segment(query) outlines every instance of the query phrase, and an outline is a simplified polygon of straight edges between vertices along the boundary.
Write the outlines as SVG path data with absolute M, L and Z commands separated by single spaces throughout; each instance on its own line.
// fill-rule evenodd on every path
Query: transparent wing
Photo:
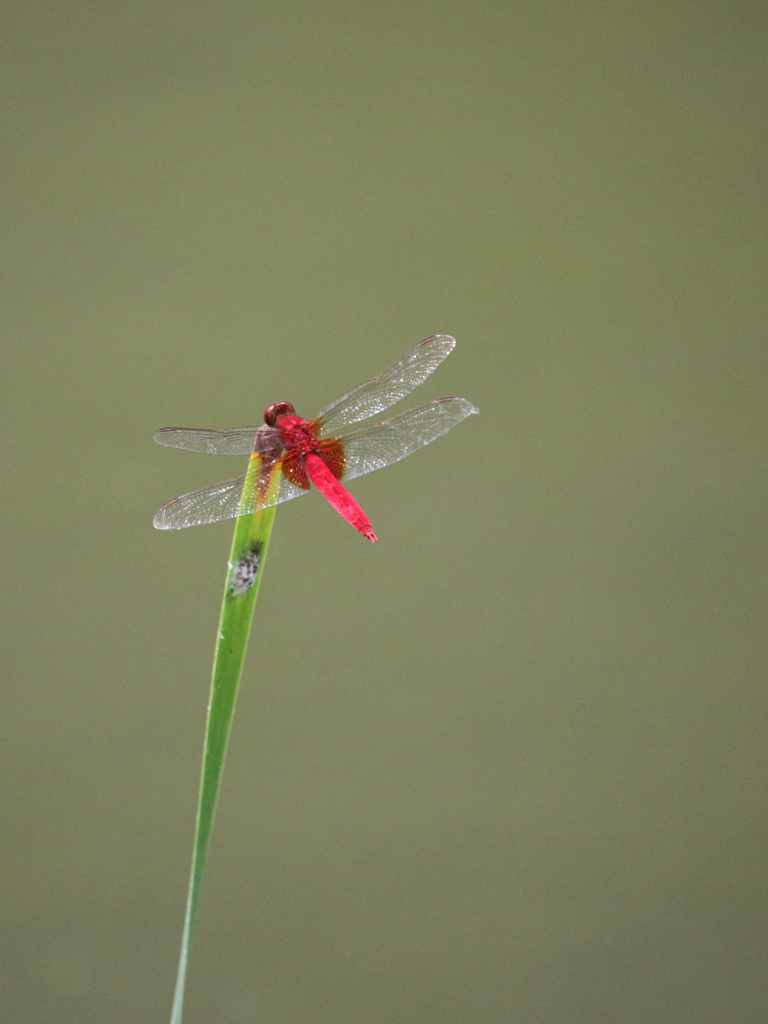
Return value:
M 479 411 L 468 400 L 456 397 L 446 397 L 416 407 L 388 420 L 359 429 L 341 438 L 345 457 L 345 468 L 342 479 L 351 479 L 387 466 L 404 458 L 444 434 L 468 416 Z
M 313 422 L 318 424 L 320 437 L 333 435 L 343 426 L 355 423 L 383 411 L 398 402 L 426 379 L 455 347 L 455 339 L 447 335 L 435 335 L 423 341 L 399 360 L 376 377 L 354 389 L 321 411 Z
M 272 472 L 280 473 L 280 479 L 268 500 L 259 500 L 259 494 L 266 492 L 270 469 L 264 469 L 204 487 L 171 500 L 160 508 L 154 518 L 153 523 L 157 529 L 178 529 L 215 522 L 254 512 L 259 508 L 270 507 L 309 492 L 293 484 L 282 474 L 278 465 Z M 244 485 L 249 489 L 248 499 L 241 507 Z
M 257 432 L 261 428 L 253 427 L 242 427 L 223 431 L 191 428 L 163 428 L 155 432 L 154 440 L 162 445 L 191 451 L 224 455 L 248 455 L 252 453 Z

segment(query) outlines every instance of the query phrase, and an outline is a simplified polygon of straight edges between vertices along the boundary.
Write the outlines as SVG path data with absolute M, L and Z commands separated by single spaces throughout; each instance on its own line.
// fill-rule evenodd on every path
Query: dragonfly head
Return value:
M 284 416 L 294 416 L 295 412 L 294 407 L 289 402 L 279 402 L 271 405 L 265 410 L 264 417 L 265 422 L 268 426 L 273 427 L 277 425 L 278 419 Z

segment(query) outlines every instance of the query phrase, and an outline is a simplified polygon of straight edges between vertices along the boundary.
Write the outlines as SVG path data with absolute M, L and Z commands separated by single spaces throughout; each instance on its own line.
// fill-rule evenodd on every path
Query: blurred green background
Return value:
M 3 2 L 0 30 L 2 107 L 3 621 L 0 1021 L 9 1024 L 120 1024 L 168 1020 L 180 937 L 212 650 L 232 523 L 162 535 L 150 525 L 155 508 L 175 495 L 241 471 L 242 462 L 162 449 L 151 441 L 156 427 L 257 425 L 266 404 L 287 398 L 308 416 L 436 331 L 457 336 L 457 350 L 413 398 L 463 394 L 482 412 L 415 457 L 353 485 L 381 540 L 372 548 L 315 495 L 279 508 L 241 692 L 199 920 L 185 1020 L 190 1024 L 668 1024 L 766 1021 L 766 768 L 767 374 L 764 204 L 766 7 L 748 2 L 354 2 Z

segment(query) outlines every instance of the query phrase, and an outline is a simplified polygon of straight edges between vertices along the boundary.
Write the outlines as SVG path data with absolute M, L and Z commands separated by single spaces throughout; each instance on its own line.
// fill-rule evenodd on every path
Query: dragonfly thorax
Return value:
M 312 431 L 308 422 L 296 415 L 281 415 L 278 421 L 277 426 L 283 446 L 295 457 L 301 457 L 310 452 L 319 450 L 319 441 Z

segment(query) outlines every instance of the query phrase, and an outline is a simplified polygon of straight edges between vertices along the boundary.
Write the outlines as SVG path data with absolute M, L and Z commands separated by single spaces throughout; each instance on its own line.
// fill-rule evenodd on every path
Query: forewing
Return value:
M 157 529 L 179 529 L 234 518 L 241 514 L 248 514 L 283 502 L 309 492 L 291 483 L 282 473 L 278 464 L 271 471 L 280 474 L 279 482 L 272 488 L 268 488 L 269 469 L 263 469 L 255 473 L 250 471 L 242 476 L 230 479 L 199 489 L 176 498 L 161 507 L 152 522 Z M 248 491 L 247 500 L 241 503 L 245 484 Z M 270 490 L 267 501 L 258 497 Z
M 444 434 L 468 416 L 479 411 L 467 399 L 447 396 L 414 408 L 388 420 L 362 428 L 342 437 L 345 460 L 343 479 L 350 479 L 387 466 L 404 458 Z
M 314 422 L 318 424 L 318 436 L 323 437 L 331 436 L 344 426 L 353 424 L 385 410 L 399 401 L 425 380 L 452 350 L 455 345 L 455 339 L 447 335 L 435 335 L 423 341 L 382 373 L 351 391 L 321 411 Z
M 242 427 L 223 431 L 191 428 L 163 428 L 155 432 L 154 440 L 162 445 L 191 451 L 223 455 L 248 455 L 252 453 L 258 427 Z

